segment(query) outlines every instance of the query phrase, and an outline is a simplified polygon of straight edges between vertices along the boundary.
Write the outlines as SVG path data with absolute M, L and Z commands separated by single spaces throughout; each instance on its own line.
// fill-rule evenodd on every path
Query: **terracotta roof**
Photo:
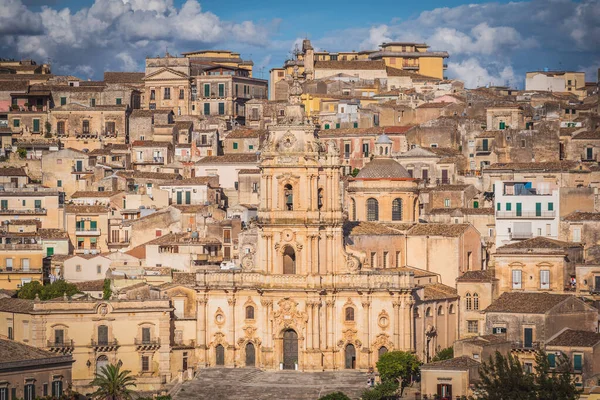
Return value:
M 463 191 L 467 188 L 473 185 L 470 184 L 449 184 L 445 185 L 440 185 L 426 189 L 429 191 Z
M 485 335 L 472 337 L 460 340 L 462 342 L 473 343 L 481 345 L 488 345 L 488 344 L 492 345 L 509 342 L 503 335 L 499 335 L 491 334 L 489 335 Z
M 225 139 L 236 139 L 257 138 L 263 137 L 268 134 L 268 130 L 250 129 L 235 129 L 228 134 Z
M 82 214 L 87 214 L 106 213 L 110 210 L 107 206 L 99 205 L 72 205 L 70 204 L 65 206 L 65 213 Z
M 455 103 L 443 102 L 432 102 L 428 103 L 424 103 L 418 106 L 417 109 L 432 108 L 442 108 Z
M 495 212 L 493 208 L 436 208 L 429 211 L 429 215 L 439 215 L 452 214 L 456 212 L 463 215 L 495 215 Z
M 77 289 L 82 292 L 89 291 L 102 291 L 104 286 L 104 279 L 101 279 L 97 280 L 80 282 L 76 282 L 74 283 Z
M 463 234 L 472 225 L 468 224 L 454 224 L 432 223 L 419 223 L 412 227 L 408 232 L 409 236 L 438 236 L 457 237 Z
M 355 178 L 356 179 L 405 179 L 412 180 L 412 179 L 407 170 L 399 163 L 393 159 L 389 158 L 374 158 L 363 167 Z
M 596 140 L 600 139 L 600 130 L 595 130 L 597 131 L 587 131 L 579 133 L 572 137 L 572 140 L 577 140 L 581 139 L 582 140 Z
M 136 83 L 143 84 L 143 79 L 146 73 L 142 72 L 104 72 L 104 81 L 107 83 Z
M 170 142 L 152 141 L 146 141 L 148 140 L 141 141 L 137 140 L 139 141 L 135 141 L 132 143 L 132 147 L 172 147 L 172 145 Z
M 197 213 L 207 209 L 208 206 L 198 204 L 196 205 L 181 205 L 173 204 L 172 207 L 177 209 L 181 211 L 183 213 Z
M 67 232 L 63 230 L 55 228 L 40 228 L 42 229 L 38 229 L 38 233 L 41 238 L 46 239 L 54 239 L 52 240 L 63 239 L 68 240 L 69 237 Z
M 570 221 L 574 222 L 579 221 L 600 221 L 600 212 L 584 212 L 576 211 L 571 213 L 564 217 L 563 218 L 564 221 Z
M 384 224 L 375 222 L 368 222 L 364 221 L 360 222 L 352 221 L 354 222 L 345 222 L 343 227 L 344 231 L 344 236 L 357 235 L 401 235 L 404 233 L 399 230 L 391 228 Z
M 35 368 L 39 368 L 48 363 L 67 362 L 72 362 L 72 356 L 59 353 L 54 353 L 31 346 L 12 340 L 4 339 L 0 339 L 0 369 L 11 368 L 7 364 L 15 364 L 13 368 L 17 368 L 20 366 L 32 366 Z
M 4 167 L 0 168 L 0 176 L 27 176 L 26 172 L 25 172 L 24 168 L 18 167 Z
M 580 347 L 592 347 L 600 342 L 600 333 L 589 331 L 573 330 L 568 328 L 562 331 L 562 332 L 546 343 L 546 346 L 557 346 Z
M 493 271 L 489 270 L 477 270 L 473 271 L 467 271 L 461 276 L 456 279 L 457 282 L 490 282 L 496 280 L 495 276 Z
M 171 180 L 182 179 L 180 174 L 171 173 L 153 172 L 149 172 L 136 170 L 134 171 L 117 171 L 116 175 L 124 178 L 139 179 L 146 179 L 167 180 Z
M 0 311 L 14 313 L 21 313 L 26 314 L 32 312 L 34 308 L 34 301 L 25 299 L 13 298 L 5 298 L 0 300 Z
M 539 249 L 562 250 L 577 247 L 582 247 L 581 243 L 566 242 L 547 238 L 542 236 L 538 236 L 533 238 L 498 247 L 497 251 L 502 253 L 504 249 L 505 250 L 509 251 L 513 249 Z
M 242 169 L 240 170 L 239 170 L 238 174 L 260 174 L 260 169 Z
M 41 225 L 41 221 L 40 220 L 30 219 L 19 219 L 15 220 L 9 220 L 9 224 L 12 225 L 18 226 L 21 225 Z
M 579 163 L 575 161 L 553 161 L 549 162 L 537 162 L 515 163 L 496 163 L 489 166 L 484 169 L 484 172 L 492 170 L 497 170 L 540 171 L 567 171 L 575 168 Z
M 28 81 L 26 80 L 18 81 L 20 80 L 10 81 L 6 81 L 0 80 L 0 93 L 1 91 L 8 92 L 26 92 L 29 86 Z
M 411 71 L 399 69 L 388 66 L 386 68 L 388 78 L 389 76 L 396 77 L 402 76 L 410 77 L 414 80 L 430 80 L 441 81 L 441 79 L 420 74 Z
M 84 198 L 91 197 L 104 198 L 111 197 L 118 194 L 123 193 L 123 191 L 78 191 L 69 196 L 72 198 Z
M 256 154 L 250 153 L 240 153 L 236 154 L 227 154 L 220 156 L 207 156 L 196 162 L 196 165 L 209 164 L 215 164 L 234 163 L 247 163 L 258 164 L 258 159 Z
M 371 127 L 367 128 L 350 128 L 328 129 L 322 129 L 318 132 L 320 136 L 335 136 L 358 135 L 382 135 L 386 130 L 382 127 Z
M 518 313 L 524 313 L 541 314 L 545 313 L 557 305 L 574 296 L 566 294 L 553 294 L 541 292 L 540 293 L 532 292 L 505 292 L 489 306 L 485 310 L 485 312 Z
M 130 250 L 124 253 L 139 259 L 145 259 L 146 257 L 146 248 L 145 243 L 141 245 L 137 246 Z
M 424 286 L 424 300 L 438 300 L 455 298 L 459 297 L 456 289 L 446 285 L 439 283 Z
M 209 185 L 211 181 L 217 181 L 216 177 L 212 176 L 197 176 L 199 177 L 187 178 L 164 182 L 159 184 L 159 186 L 180 186 L 201 185 Z
M 387 126 L 389 127 L 384 127 L 384 133 L 389 135 L 390 134 L 403 134 L 413 128 L 413 126 Z
M 192 239 L 188 233 L 170 233 L 172 234 L 167 234 L 150 241 L 145 244 L 148 245 L 188 245 L 221 244 L 221 241 L 215 238 L 209 237 L 200 237 L 196 239 Z
M 421 369 L 426 370 L 467 370 L 474 367 L 480 367 L 481 363 L 467 356 L 462 356 L 446 360 L 428 363 L 421 366 Z
M 348 60 L 344 61 L 340 60 L 341 61 L 316 61 L 313 69 L 334 69 L 357 70 L 385 70 L 386 68 L 385 61 L 383 60 L 372 61 L 370 60 L 361 61 L 357 60 Z

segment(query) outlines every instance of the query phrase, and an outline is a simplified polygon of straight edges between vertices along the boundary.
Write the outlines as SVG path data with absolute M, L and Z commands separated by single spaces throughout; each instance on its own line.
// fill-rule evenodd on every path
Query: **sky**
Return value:
M 596 81 L 600 60 L 600 0 L 575 0 L 487 1 L 431 0 L 410 1 L 402 0 L 354 1 L 350 0 L 305 0 L 301 2 L 262 0 L 255 1 L 211 0 L 0 0 L 0 58 L 31 58 L 39 63 L 51 62 L 53 73 L 74 75 L 84 79 L 100 80 L 104 71 L 143 71 L 145 57 L 169 54 L 175 55 L 189 51 L 207 49 L 225 49 L 240 52 L 242 58 L 254 60 L 255 76 L 267 79 L 269 69 L 281 66 L 301 40 L 308 37 L 316 49 L 332 51 L 376 49 L 384 41 L 415 41 L 428 43 L 431 49 L 449 51 L 447 77 L 464 80 L 468 88 L 490 84 L 523 87 L 525 72 L 544 69 L 585 71 L 587 81 Z

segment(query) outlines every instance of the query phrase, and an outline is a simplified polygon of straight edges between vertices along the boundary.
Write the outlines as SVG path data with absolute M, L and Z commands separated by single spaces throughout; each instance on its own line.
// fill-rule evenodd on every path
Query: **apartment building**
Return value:
M 560 92 L 572 93 L 583 99 L 587 94 L 585 87 L 585 72 L 569 71 L 554 71 L 545 70 L 541 71 L 535 71 L 527 72 L 526 74 L 525 91 L 537 91 Z
M 14 290 L 29 282 L 36 281 L 43 284 L 44 280 L 43 263 L 43 259 L 45 255 L 41 237 L 39 232 L 40 222 L 35 220 L 18 220 L 3 224 L 0 230 L 0 289 L 5 289 Z
M 63 228 L 64 208 L 63 209 L 64 196 L 55 188 L 35 187 L 26 187 L 12 188 L 8 187 L 0 188 L 0 219 L 5 220 L 34 219 L 39 220 L 43 228 Z
M 496 247 L 535 237 L 544 237 L 552 239 L 558 239 L 559 218 L 559 189 L 554 182 L 532 181 L 508 181 L 496 180 L 494 184 L 494 192 L 496 216 Z
M 110 210 L 107 206 L 101 205 L 78 205 L 70 204 L 65 206 L 65 229 L 68 233 L 71 244 L 75 254 L 94 254 L 103 252 L 107 250 L 109 223 L 108 224 Z

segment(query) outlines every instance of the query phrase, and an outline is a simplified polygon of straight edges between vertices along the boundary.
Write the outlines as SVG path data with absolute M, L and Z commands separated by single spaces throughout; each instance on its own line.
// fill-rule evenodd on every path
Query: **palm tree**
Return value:
M 115 365 L 111 364 L 101 368 L 100 372 L 97 372 L 95 378 L 90 384 L 98 387 L 95 392 L 90 395 L 95 399 L 104 400 L 132 400 L 132 387 L 136 387 L 135 380 L 132 376 L 130 376 L 131 371 L 127 370 L 120 371 L 120 365 Z

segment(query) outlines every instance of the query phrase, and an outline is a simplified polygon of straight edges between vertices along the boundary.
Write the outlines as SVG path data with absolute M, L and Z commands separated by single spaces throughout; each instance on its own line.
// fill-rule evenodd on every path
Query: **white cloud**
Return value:
M 370 50 L 377 49 L 382 43 L 391 41 L 389 26 L 385 25 L 373 26 L 369 31 L 369 37 L 360 44 L 360 48 L 366 50 Z
M 494 66 L 482 66 L 476 58 L 469 58 L 459 62 L 450 62 L 448 65 L 448 74 L 449 74 L 465 82 L 465 86 L 469 88 L 474 88 L 489 85 L 509 85 L 514 86 L 517 81 L 512 65 L 495 66 L 497 70 L 493 71 Z
M 124 71 L 135 71 L 139 69 L 138 64 L 131 56 L 131 55 L 126 52 L 122 52 L 118 54 L 117 53 L 116 58 L 122 61 L 122 68 L 120 68 Z

